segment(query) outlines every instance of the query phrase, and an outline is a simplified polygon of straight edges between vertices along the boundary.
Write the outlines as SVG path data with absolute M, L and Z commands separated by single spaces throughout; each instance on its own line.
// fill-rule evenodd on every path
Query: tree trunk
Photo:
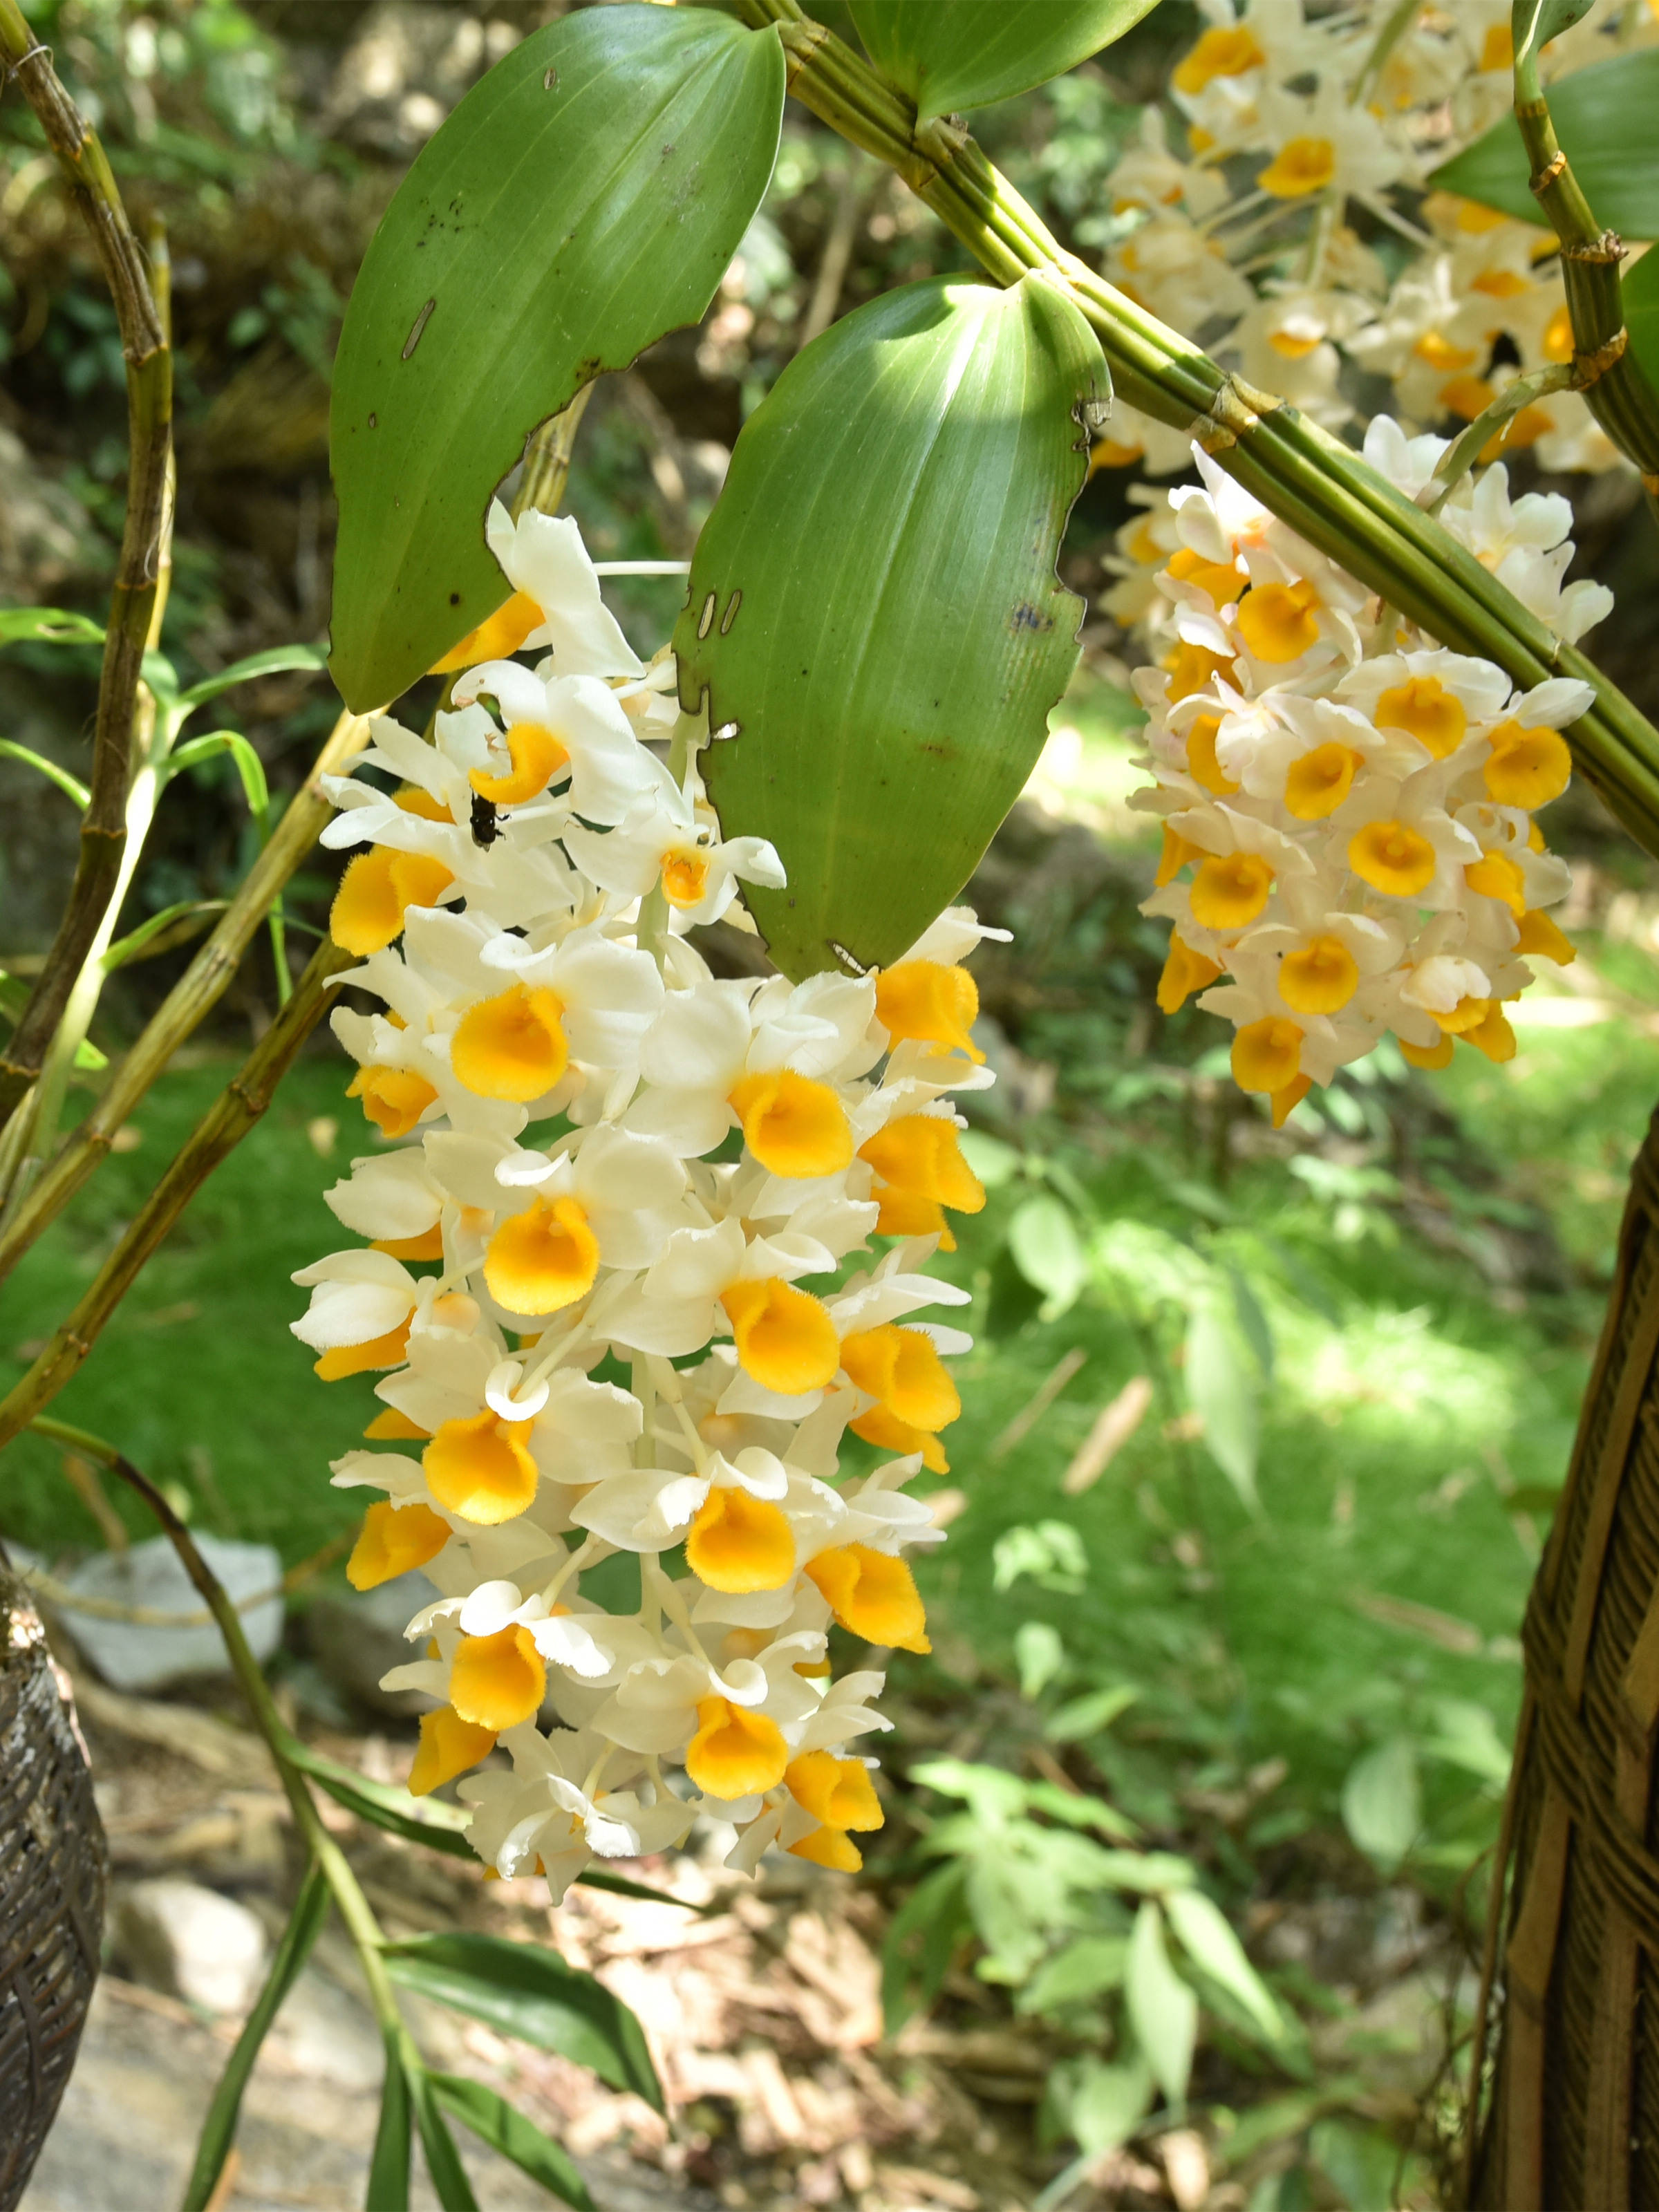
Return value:
M 1502 1949 L 1498 2037 L 1487 2106 L 1477 2125 L 1472 2201 L 1495 2212 L 1659 2212 L 1659 1824 L 1653 1792 L 1659 1724 L 1659 1115 L 1633 1168 L 1613 1293 L 1579 1425 L 1569 1479 L 1527 1609 L 1525 1692 L 1492 1909 Z
M 40 1621 L 16 1583 L 0 1568 L 0 2212 L 17 2206 L 70 2075 L 97 1972 L 106 1869 L 104 1838 L 72 1710 L 47 1653 Z

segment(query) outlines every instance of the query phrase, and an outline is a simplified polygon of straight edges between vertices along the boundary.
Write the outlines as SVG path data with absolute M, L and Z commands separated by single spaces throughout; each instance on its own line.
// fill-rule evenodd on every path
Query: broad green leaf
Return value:
M 1043 1319 L 1051 1321 L 1061 1316 L 1074 1302 L 1086 1279 L 1086 1260 L 1071 1211 L 1057 1197 L 1041 1193 L 1024 1200 L 1012 1216 L 1007 1234 L 1010 1252 L 1021 1275 L 1044 1295 Z
M 1016 2009 L 1022 2013 L 1042 2013 L 1091 1999 L 1122 1984 L 1127 1967 L 1127 1942 L 1119 1936 L 1085 1936 L 1074 1941 L 1044 1961 L 1016 1997 Z
M 1511 40 L 1514 57 L 1519 61 L 1530 52 L 1541 50 L 1548 42 L 1583 19 L 1590 10 L 1595 0 L 1514 0 L 1511 15 Z
M 42 774 L 83 811 L 88 804 L 90 793 L 87 787 L 68 771 L 24 745 L 9 740 L 0 739 L 0 756 L 15 759 Z
M 432 2000 L 471 2014 L 498 2030 L 586 2064 L 613 2087 L 634 2091 L 660 2111 L 663 2095 L 638 2022 L 632 2012 L 599 1982 L 544 1948 L 465 1932 L 442 1932 L 387 1943 L 381 1954 L 392 1978 Z
M 1235 1314 L 1241 1331 L 1261 1369 L 1263 1382 L 1271 1388 L 1275 1370 L 1275 1346 L 1271 1323 L 1246 1274 L 1231 1262 L 1226 1268 L 1233 1292 Z
M 1022 1695 L 1034 1702 L 1061 1672 L 1066 1665 L 1065 1648 L 1059 1632 L 1050 1623 L 1038 1620 L 1025 1620 L 1014 1631 L 1013 1649 Z
M 104 627 L 80 614 L 54 607 L 0 608 L 0 645 L 21 641 L 65 644 L 102 644 L 105 635 Z
M 333 381 L 330 453 L 340 510 L 330 668 L 347 703 L 361 712 L 394 698 L 507 598 L 507 588 L 483 536 L 488 501 L 536 427 L 602 370 L 624 367 L 664 332 L 700 319 L 764 193 L 778 144 L 785 73 L 780 38 L 704 9 L 625 4 L 573 12 L 523 40 L 464 97 L 412 166 L 370 245 L 347 308 Z
M 1190 2074 L 1197 2026 L 1198 2003 L 1193 1991 L 1171 1966 L 1165 1946 L 1162 1914 L 1157 1901 L 1147 1897 L 1138 1910 L 1129 1941 L 1125 1983 L 1128 2014 L 1139 2048 L 1167 2101 L 1174 2107 L 1183 2104 Z
M 878 68 L 916 102 L 919 122 L 1013 97 L 1066 71 L 1119 38 L 1151 10 L 1158 0 L 848 0 L 859 35 Z
M 1362 1756 L 1349 1771 L 1341 1792 L 1341 1812 L 1349 1834 L 1358 1847 L 1385 1870 L 1391 1870 L 1405 1857 L 1422 1826 L 1421 1786 L 1416 1749 L 1410 1738 L 1399 1735 Z
M 264 1985 L 233 2049 L 204 2119 L 181 2212 L 205 2212 L 234 2138 L 242 2095 L 263 2041 L 307 1957 L 331 1907 L 329 1887 L 318 1865 L 313 1861 L 302 1883 Z
M 1048 1741 L 1075 1741 L 1103 1732 L 1141 1694 L 1135 1686 L 1122 1683 L 1103 1686 L 1069 1701 L 1059 1707 L 1048 1721 L 1043 1732 Z
M 1556 132 L 1598 222 L 1632 239 L 1659 239 L 1659 142 L 1656 142 L 1652 119 L 1659 106 L 1659 49 L 1650 49 L 1594 64 L 1547 86 L 1548 106 Z M 1515 118 L 1509 113 L 1427 179 L 1434 188 L 1462 195 L 1530 223 L 1549 227 L 1529 186 L 1529 166 Z
M 1014 1146 L 984 1132 L 970 1128 L 960 1133 L 960 1150 L 978 1178 L 989 1189 L 1005 1185 L 1019 1172 L 1023 1157 Z
M 512 2160 L 551 2193 L 582 2212 L 597 2212 L 591 2197 L 571 2156 L 486 2085 L 471 2079 L 433 2071 L 428 2076 L 432 2094 L 443 2106 L 496 2152 Z
M 1439 1733 L 1424 1742 L 1422 1750 L 1500 1788 L 1508 1783 L 1511 1763 L 1510 1750 L 1499 1736 L 1491 1712 L 1484 1705 L 1463 1699 L 1441 1699 L 1433 1706 Z
M 1650 384 L 1659 390 L 1659 255 L 1650 252 L 1644 256 L 1622 278 L 1621 301 L 1629 335 L 1631 349 Z
M 430 2076 L 422 2067 L 410 2080 L 416 2124 L 420 2134 L 428 2173 L 443 2212 L 479 2212 L 477 2199 L 443 2114 Z
M 263 650 L 227 666 L 179 695 L 179 705 L 191 709 L 223 691 L 262 675 L 301 670 L 321 670 L 327 665 L 327 653 L 320 647 L 299 643 Z
M 1189 1408 L 1201 1419 L 1203 1442 L 1210 1455 L 1251 1512 L 1261 1510 L 1255 1480 L 1259 1446 L 1259 1416 L 1256 1377 L 1249 1371 L 1232 1330 L 1207 1303 L 1200 1303 L 1192 1312 L 1187 1336 L 1184 1380 Z
M 367 2189 L 366 2205 L 376 2212 L 407 2212 L 410 2181 L 413 2113 L 410 2086 L 396 2035 L 389 2033 L 385 2037 L 386 2064 L 381 2102 Z
M 1170 1891 L 1163 1900 L 1171 1927 L 1181 1944 L 1200 1970 L 1237 2001 L 1270 2044 L 1281 2043 L 1285 2038 L 1286 2024 L 1277 2002 L 1249 1961 L 1232 1927 L 1213 1901 L 1200 1889 L 1190 1887 Z
M 1065 2124 L 1087 2159 L 1101 2157 L 1121 2145 L 1132 2135 L 1152 2101 L 1153 2077 L 1146 2065 L 1136 2063 L 1111 2066 L 1092 2057 L 1084 2057 L 1068 2083 L 1063 2099 Z
M 1085 476 L 1084 428 L 1110 389 L 1097 339 L 1071 301 L 1036 276 L 1005 289 L 944 276 L 902 288 L 846 316 L 798 356 L 744 428 L 724 489 L 694 554 L 688 607 L 675 631 L 683 702 L 691 710 L 707 696 L 711 731 L 733 730 L 703 754 L 704 773 L 726 836 L 759 835 L 775 844 L 790 880 L 785 890 L 750 889 L 745 897 L 775 962 L 789 975 L 892 963 L 962 888 L 1042 751 L 1048 717 L 1074 669 L 1081 603 L 1057 582 L 1054 563 L 1067 513 Z

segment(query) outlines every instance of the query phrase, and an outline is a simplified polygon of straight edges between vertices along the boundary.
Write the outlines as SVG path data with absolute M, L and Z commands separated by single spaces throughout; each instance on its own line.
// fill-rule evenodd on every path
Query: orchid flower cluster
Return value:
M 1133 679 L 1149 715 L 1144 765 L 1157 780 L 1130 800 L 1164 821 L 1158 888 L 1141 910 L 1174 923 L 1158 1000 L 1171 1014 L 1189 997 L 1234 1024 L 1231 1071 L 1243 1090 L 1267 1096 L 1277 1126 L 1309 1091 L 1393 1033 L 1412 1065 L 1444 1067 L 1458 1039 L 1500 1062 L 1514 1055 L 1515 1035 L 1503 1009 L 1533 978 L 1528 959 L 1570 963 L 1575 951 L 1547 911 L 1569 889 L 1569 870 L 1547 847 L 1534 816 L 1567 787 L 1572 762 L 1561 729 L 1587 709 L 1593 693 L 1577 679 L 1549 678 L 1521 695 L 1492 662 L 1442 649 L 1404 623 L 1194 450 L 1201 483 L 1160 494 L 1139 527 L 1139 564 L 1117 586 L 1118 609 L 1160 657 Z M 1559 635 L 1571 642 L 1607 612 L 1612 596 L 1597 583 L 1562 581 L 1572 555 L 1570 505 L 1558 495 L 1510 496 L 1504 467 L 1460 482 L 1441 507 L 1441 521 Z M 1430 492 L 1446 444 L 1377 417 L 1365 438 L 1365 457 L 1409 497 Z
M 1343 378 L 1345 360 L 1391 381 L 1395 414 L 1415 428 L 1476 419 L 1516 375 L 1572 361 L 1573 343 L 1552 234 L 1430 185 L 1430 173 L 1500 118 L 1512 100 L 1510 0 L 1459 0 L 1456 7 L 1407 9 L 1378 0 L 1307 17 L 1297 0 L 1198 0 L 1206 27 L 1172 70 L 1168 110 L 1153 105 L 1105 182 L 1111 214 L 1092 228 L 1113 284 L 1176 329 L 1202 336 L 1212 356 L 1336 431 L 1355 415 Z M 1504 428 L 1505 446 L 1534 446 L 1550 471 L 1606 470 L 1620 457 L 1576 392 L 1560 389 L 1531 398 Z M 1545 52 L 1547 76 L 1659 42 L 1659 14 L 1640 6 L 1608 10 L 1559 36 Z M 1180 433 L 1121 407 L 1096 465 L 1142 461 L 1154 476 L 1184 471 L 1187 441 Z M 1389 249 L 1386 258 L 1353 227 L 1356 214 Z
M 920 1313 L 969 1297 L 925 1265 L 985 1196 L 962 1152 L 950 1093 L 992 1080 L 969 1033 L 978 998 L 963 960 L 985 933 L 965 908 L 949 910 L 902 960 L 876 974 L 716 977 L 685 932 L 722 917 L 741 922 L 738 882 L 783 883 L 778 854 L 761 839 L 723 838 L 704 797 L 667 650 L 643 668 L 608 611 L 574 520 L 495 507 L 488 534 L 514 596 L 441 665 L 457 677 L 429 742 L 382 715 L 351 775 L 332 781 L 329 844 L 355 848 L 331 916 L 334 939 L 362 960 L 345 978 L 384 1010 L 335 1012 L 334 1030 L 359 1068 L 350 1088 L 385 1141 L 328 1194 L 337 1218 L 364 1243 L 301 1270 L 311 1305 L 295 1328 L 325 1379 L 376 1370 L 384 1409 L 333 1470 L 336 1484 L 377 1491 L 347 1571 L 360 1589 L 420 1568 L 436 1592 L 407 1625 L 423 1652 L 385 1680 L 431 1696 L 410 1787 L 423 1794 L 459 1776 L 477 1850 L 503 1877 L 543 1870 L 556 1898 L 593 1856 L 629 1856 L 681 1842 L 701 1811 L 738 1830 L 730 1863 L 751 1871 L 769 1845 L 838 1869 L 861 1863 L 854 1836 L 883 1822 L 869 1761 L 848 1748 L 880 1728 L 878 1670 L 830 1674 L 830 1624 L 878 1646 L 927 1651 L 925 1613 L 905 1552 L 939 1534 L 907 1480 L 946 1464 L 939 1434 L 961 1410 L 945 1360 L 970 1338 Z M 615 1553 L 638 1560 L 638 1607 L 612 1613 L 583 1583 Z M 848 1430 L 886 1456 L 860 1480 L 837 1479 Z M 879 1257 L 848 1273 L 872 1236 L 895 1240 Z

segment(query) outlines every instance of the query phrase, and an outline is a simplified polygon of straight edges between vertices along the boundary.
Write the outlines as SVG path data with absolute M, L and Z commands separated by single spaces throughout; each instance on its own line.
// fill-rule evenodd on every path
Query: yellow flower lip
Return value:
M 512 724 L 504 733 L 512 766 L 507 774 L 496 776 L 479 769 L 469 772 L 471 788 L 493 805 L 507 807 L 523 805 L 538 796 L 569 761 L 569 754 L 553 732 L 543 725 L 529 721 Z
M 1571 778 L 1571 754 L 1566 742 L 1555 729 L 1541 726 L 1524 727 L 1511 719 L 1490 733 L 1491 754 L 1484 767 L 1483 778 L 1488 793 L 1496 803 L 1534 810 L 1562 794 Z
M 860 1148 L 858 1157 L 872 1166 L 880 1181 L 876 1194 L 884 1206 L 910 1200 L 969 1213 L 981 1212 L 986 1202 L 985 1188 L 963 1157 L 955 1121 L 944 1117 L 916 1113 L 895 1117 Z
M 520 650 L 525 640 L 544 619 L 542 609 L 526 592 L 518 591 L 434 665 L 428 673 L 441 674 L 459 672 L 485 661 L 505 659 Z
M 1437 867 L 1434 848 L 1426 838 L 1397 820 L 1381 820 L 1364 825 L 1349 840 L 1348 862 L 1354 873 L 1374 889 L 1389 896 L 1407 896 L 1420 894 L 1433 880 Z
M 1274 878 L 1273 866 L 1260 854 L 1240 852 L 1226 855 L 1206 855 L 1198 867 L 1190 893 L 1192 917 L 1201 927 L 1224 930 L 1241 928 L 1262 912 Z
M 1157 988 L 1157 1004 L 1166 1015 L 1176 1013 L 1193 993 L 1205 988 L 1224 972 L 1219 963 L 1192 950 L 1176 933 L 1172 931 L 1167 957 Z
M 451 1665 L 450 1702 L 458 1717 L 480 1729 L 499 1732 L 534 1717 L 546 1692 L 546 1668 L 528 1629 L 512 1624 L 489 1636 L 462 1637 Z
M 853 1159 L 853 1133 L 842 1103 L 831 1087 L 786 1069 L 743 1078 L 731 1092 L 729 1102 L 742 1122 L 745 1142 L 751 1155 L 772 1173 L 786 1178 L 809 1179 L 841 1173 Z
M 1449 756 L 1462 742 L 1468 726 L 1468 714 L 1462 702 L 1434 676 L 1409 678 L 1406 683 L 1384 690 L 1377 699 L 1373 718 L 1378 729 L 1401 729 L 1422 743 L 1433 757 L 1440 760 Z
M 372 1065 L 362 1068 L 347 1089 L 346 1095 L 362 1099 L 366 1116 L 390 1139 L 410 1134 L 424 1111 L 438 1097 L 435 1087 L 413 1071 Z
M 494 1232 L 484 1255 L 483 1273 L 490 1295 L 511 1312 L 533 1316 L 556 1313 L 586 1295 L 597 1279 L 600 1250 L 580 1203 L 566 1195 L 550 1200 L 538 1197 L 526 1212 L 507 1218 Z
M 1237 628 L 1255 659 L 1274 665 L 1296 661 L 1319 642 L 1320 630 L 1316 611 L 1322 603 L 1314 586 L 1307 581 L 1292 584 L 1268 583 L 1254 587 L 1241 602 L 1237 617 Z
M 496 1525 L 523 1513 L 535 1498 L 539 1471 L 527 1444 L 532 1423 L 503 1421 L 489 1410 L 442 1423 L 422 1453 L 422 1462 L 428 1489 L 442 1508 L 482 1525 Z
M 707 854 L 697 848 L 684 848 L 665 850 L 659 860 L 660 881 L 665 897 L 672 906 L 683 910 L 693 908 L 701 904 L 707 894 L 710 866 Z
M 908 1039 L 957 1049 L 978 1064 L 985 1054 L 974 1045 L 969 1033 L 979 1007 L 977 986 L 966 969 L 916 958 L 881 971 L 876 976 L 876 1017 L 895 1043 Z
M 1279 988 L 1285 1003 L 1297 1012 L 1326 1015 L 1338 1012 L 1352 1000 L 1359 981 L 1359 969 L 1352 952 L 1338 938 L 1322 934 L 1280 961 Z
M 330 935 L 343 951 L 365 958 L 389 946 L 401 933 L 408 908 L 432 906 L 454 880 L 451 871 L 433 855 L 404 853 L 377 845 L 355 857 L 348 866 L 330 909 Z
M 1347 799 L 1356 775 L 1364 764 L 1364 756 L 1356 750 L 1331 740 L 1292 761 L 1286 773 L 1285 807 L 1297 819 L 1310 821 L 1328 818 Z
M 452 1042 L 452 1066 L 458 1079 L 477 1096 L 524 1104 L 539 1098 L 560 1079 L 568 1063 L 568 1048 L 562 1023 L 562 1004 L 550 989 L 515 983 L 510 989 L 472 1006 L 457 1025 Z
M 364 1592 L 415 1568 L 424 1565 L 441 1551 L 452 1534 L 447 1523 L 428 1507 L 416 1501 L 398 1506 L 384 1500 L 368 1507 L 362 1529 L 346 1565 L 347 1578 L 354 1589 Z
M 419 1745 L 407 1784 L 411 1796 L 424 1796 L 478 1764 L 494 1747 L 497 1731 L 462 1718 L 450 1705 L 421 1716 Z
M 931 1650 L 923 1605 L 908 1563 L 859 1543 L 823 1551 L 806 1564 L 805 1571 L 842 1625 L 870 1643 L 925 1655 Z
M 931 1339 L 921 1329 L 888 1323 L 848 1335 L 841 1344 L 841 1365 L 855 1385 L 877 1399 L 901 1421 L 915 1429 L 933 1432 L 956 1420 L 962 1409 L 958 1393 Z
M 1305 135 L 1290 139 L 1266 167 L 1256 174 L 1256 185 L 1276 198 L 1292 198 L 1322 190 L 1334 179 L 1336 167 L 1335 147 L 1329 138 Z
M 1299 1074 L 1303 1031 L 1294 1021 L 1270 1015 L 1237 1030 L 1231 1050 L 1231 1071 L 1239 1088 L 1249 1093 L 1278 1094 L 1296 1081 Z
M 792 1761 L 783 1778 L 785 1785 L 802 1807 L 827 1827 L 869 1831 L 884 1826 L 884 1817 L 867 1768 L 856 1758 L 837 1757 L 823 1749 L 802 1753 Z
M 757 1498 L 736 1486 L 713 1487 L 692 1522 L 686 1540 L 686 1559 L 693 1573 L 710 1589 L 730 1594 L 749 1594 L 782 1588 L 796 1572 L 796 1543 L 788 1517 L 775 1503 Z
M 685 1753 L 685 1771 L 695 1786 L 707 1796 L 727 1802 L 766 1791 L 781 1781 L 789 1761 L 788 1749 L 781 1730 L 769 1718 L 716 1695 L 697 1702 L 698 1727 Z
M 1197 717 L 1188 730 L 1185 743 L 1187 767 L 1202 787 L 1218 797 L 1234 794 L 1242 787 L 1238 782 L 1228 776 L 1218 760 L 1216 747 L 1221 723 L 1218 716 L 1206 714 Z
M 1209 27 L 1173 70 L 1171 81 L 1176 89 L 1192 96 L 1202 92 L 1215 78 L 1240 76 L 1264 64 L 1267 57 L 1255 35 L 1246 24 Z
M 755 1381 L 784 1396 L 798 1396 L 828 1386 L 840 1365 L 840 1346 L 833 1322 L 823 1302 L 779 1278 L 740 1280 L 728 1285 L 720 1300 L 731 1321 L 740 1365 Z

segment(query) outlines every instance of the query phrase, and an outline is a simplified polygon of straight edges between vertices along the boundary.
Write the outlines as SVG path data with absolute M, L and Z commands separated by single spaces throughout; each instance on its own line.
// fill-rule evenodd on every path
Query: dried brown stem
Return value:
M 15 0 L 0 0 L 0 60 L 24 92 L 66 179 L 102 264 L 120 328 L 128 383 L 130 452 L 127 508 L 106 635 L 95 727 L 93 770 L 75 878 L 56 937 L 13 1035 L 0 1055 L 0 1125 L 8 1118 L 39 1074 L 113 891 L 123 855 L 135 704 L 156 594 L 171 447 L 172 356 L 143 259 L 104 150 L 72 102 Z

